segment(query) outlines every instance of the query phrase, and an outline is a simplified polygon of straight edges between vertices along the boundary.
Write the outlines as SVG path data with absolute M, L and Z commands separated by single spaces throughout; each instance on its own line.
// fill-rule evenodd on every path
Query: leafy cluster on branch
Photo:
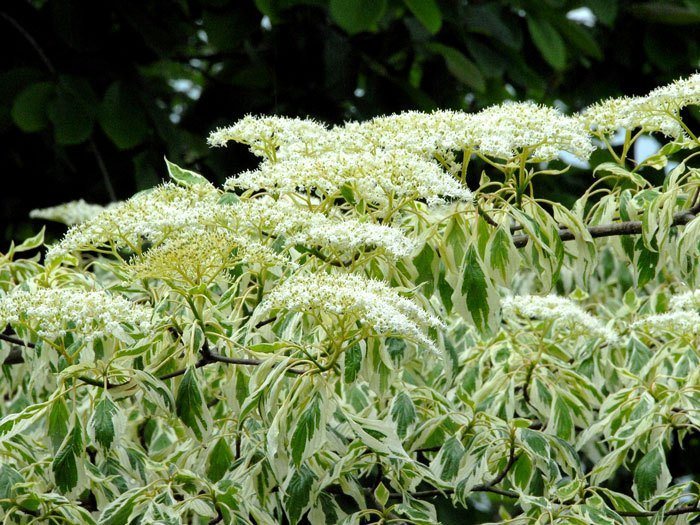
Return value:
M 446 507 L 466 508 L 476 521 L 510 523 L 688 523 L 700 513 L 700 485 L 670 468 L 666 453 L 696 435 L 700 426 L 699 311 L 700 172 L 693 166 L 700 142 L 682 119 L 684 108 L 700 104 L 700 74 L 632 99 L 607 100 L 574 117 L 531 103 L 509 103 L 472 114 L 448 111 L 399 114 L 332 127 L 308 120 L 251 116 L 211 134 L 210 144 L 243 143 L 261 160 L 257 169 L 233 176 L 219 189 L 200 175 L 167 162 L 171 181 L 102 210 L 78 200 L 33 215 L 71 225 L 64 238 L 33 257 L 43 243 L 42 233 L 0 254 L 0 362 L 4 363 L 0 415 L 0 510 L 6 523 L 76 523 L 114 525 L 157 523 L 347 524 L 448 522 Z M 576 154 L 581 164 L 596 148 L 608 151 L 611 160 L 594 168 L 597 181 L 570 207 L 538 197 L 537 178 L 567 175 L 555 164 Z M 631 158 L 637 140 L 650 133 L 666 143 L 647 159 Z

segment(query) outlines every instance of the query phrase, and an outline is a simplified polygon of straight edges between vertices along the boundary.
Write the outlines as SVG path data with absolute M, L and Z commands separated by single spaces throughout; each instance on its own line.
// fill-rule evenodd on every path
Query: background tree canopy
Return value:
M 164 174 L 162 155 L 219 181 L 250 160 L 242 149 L 209 150 L 204 140 L 210 130 L 248 113 L 311 116 L 333 123 L 411 109 L 429 110 L 433 108 L 476 109 L 508 99 L 530 99 L 574 110 L 606 96 L 641 93 L 696 69 L 699 55 L 694 25 L 700 23 L 700 0 L 632 2 L 621 0 L 485 0 L 481 1 L 403 0 L 208 0 L 91 2 L 86 0 L 32 0 L 5 3 L 0 10 L 1 37 L 6 54 L 0 75 L 0 130 L 3 146 L 1 155 L 7 182 L 14 189 L 3 191 L 0 221 L 2 240 L 25 237 L 35 226 L 26 219 L 29 210 L 81 197 L 101 204 L 156 184 Z

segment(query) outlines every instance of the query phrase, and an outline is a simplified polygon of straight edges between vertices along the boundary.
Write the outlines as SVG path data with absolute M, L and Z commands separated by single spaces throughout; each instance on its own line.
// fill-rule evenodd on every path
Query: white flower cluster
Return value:
M 218 129 L 211 133 L 207 142 L 212 146 L 225 146 L 227 142 L 232 141 L 248 145 L 251 152 L 257 156 L 268 158 L 273 161 L 288 156 L 293 153 L 302 154 L 307 153 L 314 149 L 319 141 L 327 138 L 327 128 L 322 124 L 309 119 L 305 119 L 282 117 L 259 117 L 248 115 L 231 126 Z
M 31 210 L 29 215 L 31 218 L 42 219 L 62 223 L 70 226 L 82 223 L 92 219 L 105 210 L 113 207 L 117 204 L 110 204 L 106 206 L 87 203 L 85 200 L 81 199 L 76 201 L 72 201 L 51 207 Z
M 679 121 L 679 111 L 687 106 L 700 104 L 700 74 L 694 74 L 689 77 L 655 89 L 645 96 L 612 98 L 592 105 L 582 113 L 581 118 L 588 128 L 606 134 L 610 134 L 622 128 L 628 130 L 640 129 L 646 132 L 659 132 L 671 137 L 680 137 L 683 133 L 683 129 Z
M 168 239 L 162 244 L 135 258 L 130 264 L 132 275 L 137 278 L 151 277 L 167 281 L 185 282 L 192 285 L 213 280 L 226 269 L 241 263 L 257 268 L 263 267 L 267 268 L 286 265 L 290 261 L 258 241 L 244 236 L 237 235 L 223 228 L 213 228 L 204 231 L 190 230 L 172 239 Z
M 593 316 L 586 312 L 571 300 L 554 294 L 545 296 L 532 295 L 510 296 L 502 299 L 503 318 L 518 316 L 529 319 L 539 319 L 565 323 L 573 330 L 582 330 L 607 342 L 613 344 L 618 340 L 618 334 Z
M 301 244 L 311 247 L 329 248 L 342 255 L 356 252 L 360 248 L 379 248 L 392 258 L 399 258 L 409 255 L 415 247 L 415 243 L 396 227 L 384 226 L 341 217 L 330 217 L 301 207 L 285 197 L 275 200 L 270 197 L 264 197 L 246 201 L 242 201 L 228 208 L 227 219 L 229 226 L 236 231 L 253 234 L 259 232 L 276 237 L 281 235 L 285 237 L 287 245 Z
M 669 84 L 657 88 L 652 91 L 646 96 L 651 105 L 668 109 L 672 111 L 677 111 L 688 106 L 700 104 L 700 73 L 696 73 L 687 78 L 679 79 Z
M 469 190 L 443 170 L 433 161 L 428 161 L 408 152 L 399 150 L 379 150 L 372 152 L 349 153 L 338 150 L 326 152 L 313 156 L 298 156 L 283 162 L 264 162 L 257 170 L 245 172 L 227 180 L 225 187 L 229 189 L 239 188 L 266 191 L 273 194 L 313 191 L 326 196 L 339 195 L 342 187 L 349 184 L 357 199 L 362 199 L 374 204 L 386 204 L 393 198 L 424 199 L 432 203 L 440 201 L 443 196 L 470 201 L 472 196 Z
M 436 351 L 435 344 L 425 336 L 421 327 L 439 327 L 443 326 L 440 320 L 426 312 L 409 299 L 401 296 L 386 283 L 359 275 L 336 272 L 316 274 L 297 273 L 272 291 L 259 306 L 255 317 L 260 317 L 272 310 L 284 309 L 289 311 L 326 313 L 356 320 L 372 329 L 376 334 L 384 336 L 402 336 L 431 350 Z
M 700 332 L 700 290 L 692 290 L 671 297 L 669 303 L 670 311 L 660 314 L 649 315 L 633 323 L 632 328 L 643 330 L 655 335 L 659 335 L 665 333 L 670 333 L 681 336 L 687 334 L 693 335 Z
M 561 151 L 569 152 L 582 159 L 587 159 L 594 150 L 589 134 L 584 125 L 575 118 L 567 116 L 553 108 L 529 102 L 509 102 L 487 108 L 476 114 L 472 126 L 473 143 L 483 155 L 507 160 L 513 158 L 521 152 L 528 152 L 530 161 L 547 161 L 557 158 Z
M 473 146 L 474 141 L 473 122 L 475 115 L 458 111 L 438 110 L 430 113 L 413 111 L 378 117 L 365 122 L 348 122 L 342 127 L 333 128 L 332 132 L 337 136 L 336 142 L 343 145 L 344 151 L 371 151 L 381 148 L 388 150 L 402 151 L 418 155 L 423 158 L 432 160 L 436 154 L 444 155 L 449 152 Z
M 650 104 L 648 97 L 620 97 L 605 100 L 594 104 L 585 109 L 580 116 L 581 121 L 590 129 L 606 135 L 614 134 L 619 129 L 631 130 L 640 129 L 645 132 L 659 132 L 671 137 L 679 137 L 682 133 L 682 128 L 675 118 L 664 110 L 659 109 Z
M 187 227 L 196 229 L 213 222 L 217 209 L 218 192 L 211 187 L 201 185 L 190 188 L 183 188 L 168 182 L 149 191 L 140 193 L 128 200 L 102 212 L 88 221 L 70 228 L 62 240 L 48 250 L 47 260 L 75 251 L 86 250 L 111 244 L 120 247 L 128 246 L 133 247 L 138 246 L 144 240 L 159 241 L 178 230 Z
M 68 333 L 87 341 L 104 337 L 114 337 L 126 341 L 130 340 L 127 333 L 147 333 L 152 327 L 153 310 L 149 307 L 137 304 L 121 296 L 111 294 L 103 290 L 90 290 L 63 288 L 44 288 L 33 286 L 29 290 L 16 288 L 10 293 L 0 299 L 0 327 L 6 324 L 28 326 L 44 339 L 53 340 L 63 337 Z
M 664 333 L 670 333 L 679 336 L 697 334 L 700 330 L 700 314 L 696 311 L 677 310 L 661 314 L 650 315 L 637 321 L 632 324 L 632 328 L 646 331 L 657 336 Z
M 675 295 L 671 297 L 669 303 L 670 309 L 674 311 L 683 310 L 696 310 L 700 309 L 700 290 L 694 290 Z
M 227 189 L 265 190 L 270 193 L 316 192 L 325 196 L 337 195 L 343 186 L 350 186 L 358 197 L 374 204 L 384 205 L 393 198 L 424 199 L 430 203 L 440 202 L 445 197 L 466 200 L 471 199 L 471 192 L 451 175 L 454 165 L 455 151 L 480 152 L 486 156 L 509 160 L 524 152 L 530 161 L 546 161 L 556 158 L 561 151 L 567 151 L 581 158 L 587 158 L 594 149 L 585 125 L 577 119 L 564 115 L 556 109 L 525 102 L 504 104 L 486 109 L 476 114 L 450 111 L 438 111 L 431 113 L 411 112 L 376 118 L 364 123 L 350 122 L 329 130 L 317 122 L 277 117 L 246 117 L 233 126 L 215 131 L 208 137 L 211 145 L 223 145 L 230 139 L 249 145 L 255 154 L 266 159 L 256 170 L 244 172 L 227 180 Z M 436 162 L 436 158 L 443 162 L 442 166 Z

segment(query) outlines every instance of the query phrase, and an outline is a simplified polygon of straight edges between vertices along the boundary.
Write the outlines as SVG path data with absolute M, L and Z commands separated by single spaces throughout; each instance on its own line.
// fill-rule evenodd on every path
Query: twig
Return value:
M 471 488 L 471 492 L 488 492 L 515 499 L 519 498 L 519 494 L 514 491 L 494 487 L 504 479 L 521 454 L 515 454 L 515 440 L 511 436 L 508 460 L 504 468 L 491 480 L 485 483 L 476 485 Z M 429 489 L 427 490 L 412 492 L 411 496 L 417 498 L 449 494 L 455 491 L 452 489 Z M 395 492 L 390 494 L 389 498 L 398 498 L 403 497 L 401 493 Z
M 256 359 L 228 357 L 213 351 L 211 351 L 206 341 L 200 352 L 202 356 L 195 365 L 196 369 L 214 363 L 223 363 L 236 365 L 253 366 L 259 366 L 266 361 Z M 12 348 L 2 364 L 8 365 L 23 364 L 24 359 L 20 348 Z M 20 339 L 9 335 L 0 334 L 0 339 L 13 344 L 30 348 L 35 348 L 34 344 L 30 342 L 26 343 Z M 183 368 L 159 377 L 160 380 L 167 380 L 185 374 L 187 369 Z M 84 376 L 80 376 L 79 379 L 94 386 L 103 387 L 104 383 L 102 381 Z M 291 368 L 286 371 L 293 374 L 302 375 L 305 371 L 297 368 Z M 117 384 L 107 383 L 107 388 L 111 388 L 122 386 L 127 383 L 121 383 Z
M 700 513 L 700 501 L 692 505 L 680 507 L 663 512 L 663 516 L 675 516 L 692 513 Z M 652 517 L 657 515 L 662 512 L 662 510 L 652 511 L 621 511 L 615 510 L 616 513 L 623 517 Z
M 111 202 L 117 202 L 117 197 L 113 185 L 112 185 L 109 173 L 101 155 L 93 139 L 94 138 L 90 138 L 89 143 L 91 149 L 94 155 L 100 171 L 108 194 Z
M 623 222 L 588 227 L 587 230 L 593 238 L 597 238 L 626 235 L 634 235 L 642 233 L 643 228 L 641 221 L 627 221 Z M 693 220 L 700 211 L 699 206 L 697 204 L 689 210 L 681 212 L 675 214 L 673 219 L 672 226 L 677 226 L 684 225 Z M 516 248 L 522 248 L 526 246 L 530 240 L 530 236 L 526 234 L 513 236 L 513 242 Z M 575 240 L 576 236 L 573 232 L 565 228 L 558 230 L 557 234 L 561 241 L 566 241 Z
M 0 17 L 4 18 L 9 23 L 19 32 L 36 52 L 46 67 L 53 76 L 57 73 L 53 65 L 37 42 L 27 30 L 16 20 L 4 11 L 0 11 Z
M 9 365 L 20 364 L 24 361 L 21 349 L 16 347 L 12 347 L 8 355 L 2 363 L 4 365 Z M 10 335 L 0 334 L 0 340 L 8 342 L 14 345 L 30 348 L 35 348 L 34 344 L 30 342 L 25 342 L 18 338 Z

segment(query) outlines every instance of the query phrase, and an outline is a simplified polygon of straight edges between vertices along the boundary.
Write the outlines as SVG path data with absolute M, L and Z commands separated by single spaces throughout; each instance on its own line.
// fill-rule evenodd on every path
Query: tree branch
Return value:
M 8 355 L 2 363 L 2 365 L 9 365 L 20 364 L 24 362 L 21 348 L 13 347 Z M 35 348 L 34 344 L 30 342 L 25 342 L 18 338 L 10 335 L 0 334 L 0 340 L 8 342 L 14 345 L 30 348 Z
M 588 227 L 587 230 L 593 238 L 627 235 L 634 235 L 642 233 L 642 221 L 626 221 L 622 222 Z M 677 226 L 684 225 L 693 220 L 700 211 L 700 206 L 697 204 L 690 209 L 686 211 L 676 213 L 673 219 L 672 226 Z M 526 234 L 513 236 L 513 241 L 516 248 L 524 248 L 528 243 L 530 236 Z M 577 237 L 573 232 L 565 228 L 558 229 L 558 235 L 561 241 L 568 241 L 573 240 Z
M 211 350 L 206 342 L 200 351 L 202 356 L 195 365 L 197 369 L 213 363 L 223 363 L 236 365 L 253 366 L 258 366 L 264 363 L 263 360 L 244 358 L 237 358 L 225 356 Z M 9 354 L 2 363 L 4 365 L 12 365 L 24 363 L 24 359 L 20 348 L 12 348 Z M 8 342 L 12 344 L 29 348 L 35 348 L 34 344 L 30 342 L 26 343 L 20 339 L 9 335 L 0 334 L 0 340 Z M 166 380 L 185 374 L 187 369 L 183 368 L 159 377 L 160 380 Z M 105 385 L 101 381 L 87 377 L 78 377 L 83 381 L 94 386 L 102 387 Z M 293 374 L 302 375 L 305 371 L 297 368 L 291 368 L 286 371 Z M 122 386 L 126 383 L 121 383 L 117 384 L 107 383 L 107 388 L 113 388 L 118 386 Z
M 195 365 L 195 368 L 200 368 L 213 363 L 222 363 L 249 366 L 259 366 L 265 362 L 257 359 L 239 358 L 233 358 L 211 351 L 206 341 L 200 351 L 202 356 Z M 166 380 L 185 374 L 187 369 L 184 368 L 159 377 L 160 380 Z M 286 371 L 295 374 L 300 375 L 305 373 L 305 371 L 297 368 L 291 368 Z
M 680 507 L 663 512 L 663 516 L 675 516 L 692 513 L 700 513 L 700 502 L 697 502 L 693 505 L 691 505 Z M 656 511 L 616 511 L 616 513 L 623 517 L 639 517 L 639 518 L 656 516 L 662 512 L 660 509 Z
M 521 454 L 515 454 L 515 440 L 511 438 L 510 444 L 508 461 L 504 468 L 490 481 L 485 483 L 476 485 L 471 488 L 471 492 L 488 492 L 515 499 L 519 498 L 519 494 L 514 491 L 494 487 L 504 479 Z M 429 489 L 427 490 L 412 492 L 411 496 L 417 498 L 448 494 L 454 492 L 454 489 Z M 390 498 L 398 498 L 402 497 L 401 493 L 394 492 L 390 494 Z

